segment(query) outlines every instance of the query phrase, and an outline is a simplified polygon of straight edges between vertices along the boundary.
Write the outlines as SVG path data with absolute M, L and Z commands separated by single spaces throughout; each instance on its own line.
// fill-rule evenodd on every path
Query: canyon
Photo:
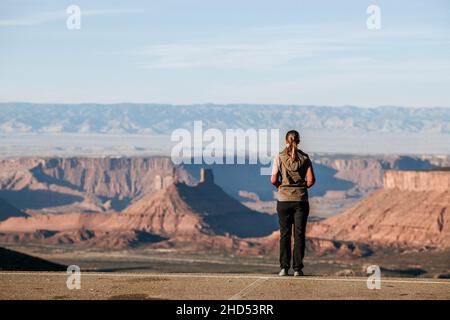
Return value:
M 267 177 L 259 175 L 259 166 L 176 166 L 166 157 L 155 157 L 117 158 L 113 157 L 95 158 L 80 157 L 62 158 L 14 158 L 0 160 L 0 211 L 2 215 L 0 222 L 0 243 L 10 245 L 44 245 L 110 249 L 145 248 L 183 252 L 198 252 L 215 251 L 232 254 L 277 256 L 278 244 L 277 218 L 270 212 L 252 209 L 260 203 L 274 204 L 270 197 L 273 190 L 267 193 Z M 449 246 L 448 206 L 449 202 L 449 172 L 440 168 L 447 165 L 449 158 L 434 156 L 393 156 L 377 157 L 326 155 L 312 155 L 319 182 L 311 191 L 313 209 L 308 227 L 307 248 L 309 253 L 317 256 L 364 257 L 370 256 L 380 247 L 401 249 L 446 250 Z M 348 208 L 342 208 L 326 219 L 316 219 L 314 208 L 315 201 L 338 203 L 343 199 L 352 200 Z
M 216 184 L 232 197 L 255 209 L 265 208 L 266 213 L 275 213 L 273 189 L 267 182 L 269 178 L 260 174 L 262 164 L 242 165 L 196 164 L 175 166 L 169 157 L 158 156 L 144 157 L 108 157 L 17 157 L 0 159 L 0 198 L 27 214 L 32 215 L 36 213 L 55 214 L 66 213 L 119 212 L 149 193 L 156 191 L 159 177 L 170 176 L 175 171 L 177 181 L 192 185 L 199 181 L 199 173 L 201 168 L 211 169 L 214 173 Z M 450 165 L 450 156 L 371 156 L 311 154 L 318 183 L 309 191 L 316 216 L 326 217 L 336 214 L 362 198 L 369 192 L 383 186 L 383 171 L 388 170 L 413 170 L 438 168 Z
M 94 158 L 73 157 L 69 158 L 16 158 L 0 160 L 0 197 L 19 209 L 24 210 L 30 214 L 37 213 L 98 212 L 119 211 L 129 205 L 132 200 L 156 190 L 155 182 L 158 177 L 172 174 L 175 167 L 168 157 L 156 157 L 144 158 L 116 158 L 112 157 Z M 180 169 L 176 171 L 176 179 L 181 182 L 189 182 L 189 178 L 186 172 Z
M 204 248 L 210 246 L 221 247 L 238 242 L 242 238 L 260 237 L 269 234 L 276 229 L 277 223 L 274 216 L 253 211 L 228 195 L 213 182 L 213 174 L 208 170 L 202 170 L 203 176 L 195 186 L 190 186 L 177 180 L 177 171 L 173 169 L 171 175 L 154 180 L 155 191 L 144 196 L 121 212 L 42 214 L 35 214 L 30 217 L 11 217 L 0 224 L 0 237 L 3 242 L 10 243 L 18 242 L 23 243 L 30 242 L 48 244 L 70 244 L 111 248 L 131 247 L 135 245 L 156 244 L 152 247 L 186 247 L 199 246 Z

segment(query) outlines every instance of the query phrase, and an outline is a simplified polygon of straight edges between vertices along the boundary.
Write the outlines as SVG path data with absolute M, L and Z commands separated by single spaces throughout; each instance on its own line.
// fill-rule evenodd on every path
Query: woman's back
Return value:
M 280 184 L 278 190 L 278 201 L 308 201 L 308 195 L 306 179 L 306 173 L 311 164 L 311 162 L 308 155 L 301 150 L 297 150 L 298 157 L 293 158 L 287 154 L 286 149 L 282 150 L 277 157 L 278 163 L 277 165 L 280 178 Z

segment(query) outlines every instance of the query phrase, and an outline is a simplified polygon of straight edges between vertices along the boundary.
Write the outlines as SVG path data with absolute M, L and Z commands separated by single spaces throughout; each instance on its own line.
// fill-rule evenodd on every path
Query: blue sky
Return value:
M 450 107 L 450 0 L 412 1 L 343 0 L 339 1 L 272 1 L 256 0 L 236 1 L 188 0 L 142 1 L 42 1 L 0 0 L 0 102 L 18 101 L 67 103 L 90 102 L 110 103 L 119 102 L 147 102 L 184 104 L 197 103 L 248 103 L 322 105 L 355 105 L 365 107 L 385 105 Z M 73 3 L 81 8 L 81 30 L 66 29 L 66 7 Z M 381 30 L 370 30 L 366 27 L 367 7 L 373 4 L 381 8 Z

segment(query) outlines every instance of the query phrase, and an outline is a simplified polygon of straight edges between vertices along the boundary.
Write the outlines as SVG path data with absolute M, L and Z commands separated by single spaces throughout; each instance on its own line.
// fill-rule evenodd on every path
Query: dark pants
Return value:
M 309 213 L 309 203 L 306 201 L 277 201 L 277 210 L 279 219 L 280 231 L 280 267 L 286 269 L 290 269 L 291 257 L 291 246 L 292 226 L 294 226 L 294 238 L 293 261 L 293 267 L 294 271 L 301 271 L 304 267 L 303 262 L 305 247 L 305 236 L 307 220 Z

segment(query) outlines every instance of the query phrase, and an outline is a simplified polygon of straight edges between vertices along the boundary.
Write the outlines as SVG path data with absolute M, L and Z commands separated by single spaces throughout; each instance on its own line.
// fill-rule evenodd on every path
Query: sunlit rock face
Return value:
M 384 187 L 371 193 L 368 197 L 357 203 L 353 207 L 341 214 L 311 225 L 308 234 L 312 237 L 350 241 L 355 241 L 383 246 L 392 246 L 408 248 L 432 248 L 440 250 L 450 248 L 450 171 L 387 171 L 385 174 Z

